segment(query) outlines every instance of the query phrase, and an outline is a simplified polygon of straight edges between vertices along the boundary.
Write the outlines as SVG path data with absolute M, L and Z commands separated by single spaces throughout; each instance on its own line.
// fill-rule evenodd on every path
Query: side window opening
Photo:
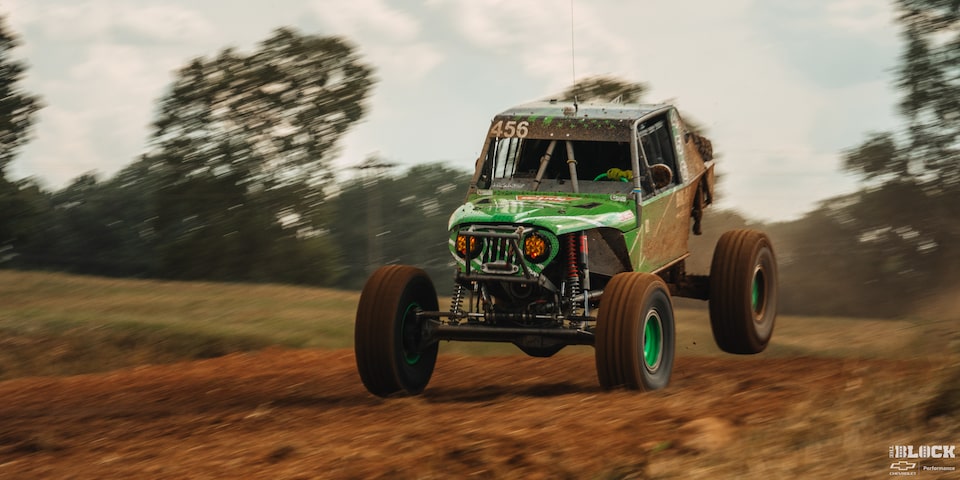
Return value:
M 669 167 L 672 173 L 671 185 L 680 183 L 677 166 L 677 162 L 669 127 L 666 116 L 662 116 L 640 125 L 638 133 L 643 153 L 646 157 L 646 162 L 650 165 L 661 164 Z

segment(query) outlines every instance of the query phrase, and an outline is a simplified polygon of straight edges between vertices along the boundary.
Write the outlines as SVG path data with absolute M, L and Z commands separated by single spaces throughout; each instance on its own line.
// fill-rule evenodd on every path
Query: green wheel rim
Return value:
M 407 364 L 410 365 L 415 365 L 420 361 L 421 357 L 420 353 L 415 350 L 415 342 L 418 337 L 418 332 L 414 329 L 418 328 L 417 322 L 412 322 L 408 325 L 407 320 L 412 315 L 415 320 L 416 311 L 421 308 L 418 303 L 412 302 L 407 306 L 401 319 L 401 324 L 400 328 L 402 353 Z
M 650 310 L 646 318 L 643 333 L 643 355 L 645 365 L 650 372 L 654 371 L 658 368 L 662 356 L 663 336 L 661 320 L 656 310 Z
M 760 315 L 763 310 L 765 302 L 765 287 L 766 289 L 765 277 L 762 269 L 757 268 L 753 276 L 751 292 L 751 309 L 755 315 Z

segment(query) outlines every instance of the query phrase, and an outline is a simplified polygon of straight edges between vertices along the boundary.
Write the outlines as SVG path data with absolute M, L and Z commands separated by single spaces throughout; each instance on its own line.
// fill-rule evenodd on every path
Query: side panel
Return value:
M 692 169 L 688 162 L 689 155 L 686 151 L 684 143 L 684 138 L 682 122 L 676 110 L 670 110 L 670 119 L 673 143 L 677 159 L 677 163 L 678 171 L 674 173 L 679 176 L 680 182 L 688 182 L 691 177 L 700 172 Z
M 698 151 L 694 141 L 687 139 L 683 145 L 683 154 L 690 177 L 698 176 L 704 172 L 706 168 L 705 163 Z
M 693 197 L 696 193 L 696 183 L 684 184 L 662 193 L 643 202 L 641 220 L 638 230 L 631 232 L 627 239 L 634 271 L 654 272 L 682 257 L 688 253 L 687 243 L 690 232 L 690 214 Z

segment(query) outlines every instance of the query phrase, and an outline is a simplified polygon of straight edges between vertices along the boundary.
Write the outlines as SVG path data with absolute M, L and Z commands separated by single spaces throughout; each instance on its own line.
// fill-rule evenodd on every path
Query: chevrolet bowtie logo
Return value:
M 895 463 L 892 463 L 890 467 L 891 469 L 895 469 L 900 471 L 904 471 L 913 469 L 916 467 L 916 463 L 910 462 L 902 460 Z

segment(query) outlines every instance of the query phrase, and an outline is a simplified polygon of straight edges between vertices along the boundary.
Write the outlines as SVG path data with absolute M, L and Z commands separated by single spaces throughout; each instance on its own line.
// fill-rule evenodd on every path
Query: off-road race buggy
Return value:
M 398 265 L 382 266 L 367 280 L 359 301 L 355 327 L 355 358 L 362 382 L 373 395 L 418 394 L 426 387 L 434 369 L 440 340 L 510 342 L 531 356 L 550 357 L 567 345 L 594 345 L 598 381 L 603 388 L 660 389 L 668 384 L 674 362 L 676 335 L 671 295 L 707 300 L 715 343 L 727 353 L 748 354 L 762 352 L 772 336 L 777 306 L 777 266 L 772 246 L 766 234 L 749 229 L 724 232 L 716 245 L 709 275 L 695 275 L 685 272 L 689 233 L 700 234 L 703 210 L 713 201 L 714 161 L 711 141 L 686 128 L 677 110 L 671 105 L 583 104 L 550 100 L 515 107 L 493 117 L 464 203 L 449 220 L 449 247 L 458 267 L 449 310 L 441 311 L 432 281 L 420 268 Z

